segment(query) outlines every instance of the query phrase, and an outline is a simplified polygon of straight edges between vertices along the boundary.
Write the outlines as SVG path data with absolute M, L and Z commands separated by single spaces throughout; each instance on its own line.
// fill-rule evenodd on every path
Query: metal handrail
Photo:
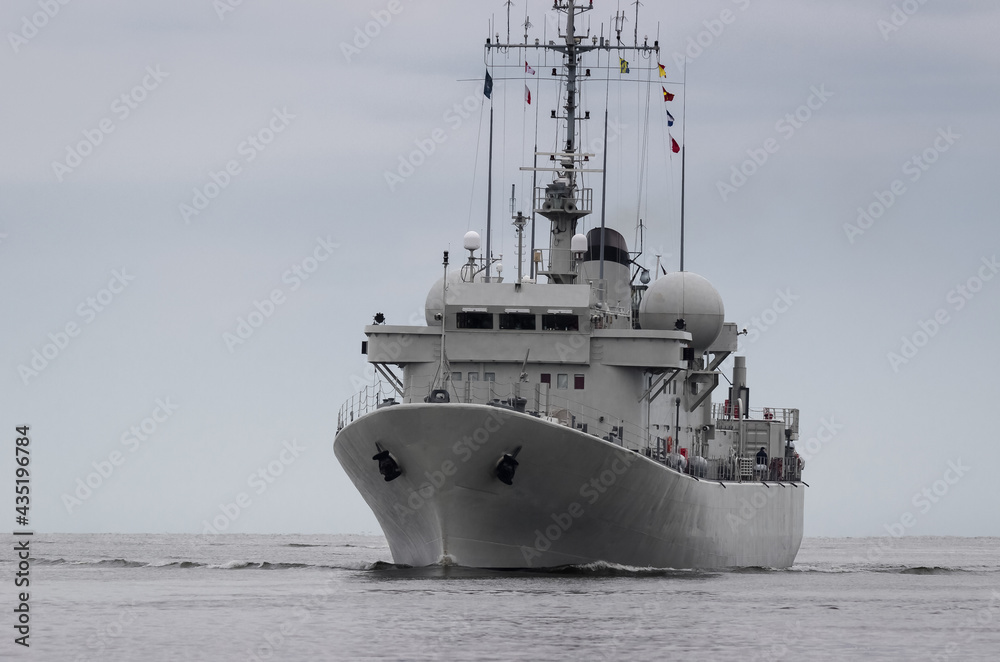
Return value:
M 375 409 L 385 401 L 390 399 L 395 391 L 389 386 L 381 381 L 365 386 L 362 390 L 356 393 L 343 404 L 338 411 L 338 420 L 337 433 L 349 423 Z
M 765 420 L 785 423 L 787 427 L 791 427 L 797 430 L 799 418 L 799 410 L 794 408 L 779 408 L 775 407 L 747 408 L 744 413 L 731 403 L 727 406 L 723 403 L 712 403 L 712 420 Z
M 681 462 L 677 453 L 666 454 L 667 444 L 652 431 L 556 393 L 546 384 L 504 383 L 493 381 L 464 381 L 460 383 L 448 381 L 447 390 L 452 402 L 498 406 L 522 410 L 526 413 L 594 436 L 642 454 L 655 461 L 696 478 L 715 481 L 748 482 L 801 482 L 801 462 L 797 456 L 771 458 L 763 468 L 758 467 L 755 454 L 733 455 L 727 458 L 686 458 Z M 383 406 L 397 403 L 395 391 L 382 381 L 367 386 L 345 402 L 338 412 L 338 432 L 358 418 Z M 434 383 L 416 384 L 410 383 L 403 392 L 402 403 L 422 402 L 434 389 Z M 771 420 L 797 424 L 798 409 L 773 409 L 775 415 Z M 723 403 L 712 403 L 713 416 L 724 411 Z

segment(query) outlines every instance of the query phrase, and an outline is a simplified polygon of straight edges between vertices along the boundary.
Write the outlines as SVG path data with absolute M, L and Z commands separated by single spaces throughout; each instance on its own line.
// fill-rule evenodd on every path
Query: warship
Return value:
M 505 282 L 486 233 L 486 252 L 476 231 L 464 236 L 465 260 L 449 271 L 449 252 L 443 252 L 443 276 L 431 287 L 425 302 L 425 326 L 390 325 L 380 312 L 364 331 L 363 351 L 379 378 L 340 408 L 334 448 L 337 459 L 379 521 L 395 563 L 409 566 L 454 565 L 484 568 L 546 568 L 602 562 L 637 567 L 677 568 L 790 567 L 801 543 L 805 489 L 801 460 L 794 451 L 800 412 L 793 408 L 751 406 L 745 356 L 737 355 L 740 330 L 725 319 L 722 297 L 707 279 L 684 269 L 682 210 L 680 270 L 650 277 L 620 233 L 602 221 L 584 234 L 577 228 L 593 210 L 593 189 L 583 186 L 583 173 L 606 174 L 608 164 L 596 169 L 580 144 L 580 124 L 591 115 L 580 108 L 580 87 L 592 76 L 584 58 L 604 55 L 606 69 L 629 66 L 625 56 L 653 59 L 659 52 L 659 41 L 622 45 L 620 21 L 616 36 L 590 36 L 580 19 L 594 7 L 574 0 L 557 0 L 553 8 L 560 13 L 558 40 L 502 44 L 498 34 L 486 40 L 486 52 L 533 53 L 544 49 L 558 53 L 561 112 L 551 112 L 563 134 L 555 152 L 536 152 L 531 177 L 552 177 L 544 186 L 532 185 L 531 215 L 511 214 L 518 241 L 517 277 Z M 522 259 L 525 226 L 539 216 L 550 221 L 548 249 L 531 248 L 527 260 Z M 732 355 L 730 377 L 721 366 Z M 490 96 L 492 81 L 487 73 L 485 96 Z M 551 167 L 537 167 L 538 158 L 547 159 Z

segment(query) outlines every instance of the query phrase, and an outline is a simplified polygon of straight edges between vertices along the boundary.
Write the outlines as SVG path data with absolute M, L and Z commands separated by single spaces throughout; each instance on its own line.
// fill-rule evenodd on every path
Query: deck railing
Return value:
M 503 383 L 492 381 L 449 382 L 447 390 L 450 402 L 490 405 L 522 411 L 564 426 L 579 430 L 636 451 L 648 448 L 653 437 L 642 427 L 595 408 L 587 406 L 554 392 L 547 384 Z M 382 382 L 368 386 L 343 404 L 338 413 L 338 431 L 358 418 L 380 407 L 400 403 L 422 402 L 434 392 L 433 384 L 412 384 L 406 388 L 402 398 L 390 387 Z
M 797 457 L 775 457 L 760 465 L 755 455 L 708 459 L 695 457 L 689 459 L 674 452 L 668 454 L 666 441 L 647 429 L 561 395 L 547 384 L 503 383 L 492 381 L 449 382 L 447 390 L 450 402 L 489 405 L 520 411 L 594 436 L 636 452 L 679 472 L 704 480 L 743 482 L 797 482 L 801 480 L 801 464 Z M 423 402 L 434 394 L 433 384 L 412 384 L 405 389 L 402 397 L 389 385 L 381 381 L 364 388 L 343 404 L 338 413 L 338 432 L 356 419 L 379 408 L 402 403 Z M 798 409 L 771 409 L 772 419 L 797 425 Z M 723 404 L 713 403 L 713 416 L 724 411 Z M 762 410 L 750 410 L 751 416 L 759 412 L 766 421 Z
M 728 458 L 688 458 L 676 453 L 666 454 L 654 448 L 648 456 L 674 470 L 703 480 L 735 482 L 801 482 L 801 463 L 796 456 L 771 458 L 766 464 L 759 464 L 755 455 L 738 455 Z
M 368 385 L 345 402 L 338 411 L 338 432 L 356 419 L 376 409 L 381 403 L 391 401 L 396 392 L 388 385 L 380 381 L 374 384 Z
M 745 412 L 741 412 L 738 405 L 728 402 L 722 403 L 712 403 L 712 420 L 729 420 L 738 421 L 744 418 L 756 420 L 771 420 L 785 423 L 786 427 L 794 428 L 797 432 L 798 426 L 799 410 L 792 408 L 774 408 L 770 407 L 754 408 L 748 408 Z

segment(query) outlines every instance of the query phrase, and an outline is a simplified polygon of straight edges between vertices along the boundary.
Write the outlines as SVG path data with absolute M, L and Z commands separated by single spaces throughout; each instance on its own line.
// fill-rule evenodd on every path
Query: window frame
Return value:
M 542 315 L 542 331 L 572 332 L 580 331 L 580 320 L 579 315 L 562 313 L 548 313 Z
M 510 330 L 533 331 L 537 330 L 537 316 L 533 313 L 522 313 L 507 312 L 499 314 L 499 330 Z
M 475 311 L 463 311 L 456 313 L 456 329 L 465 330 L 493 330 L 495 327 L 494 313 Z M 474 320 L 479 320 L 475 323 L 470 323 Z M 488 325 L 484 325 L 488 321 Z

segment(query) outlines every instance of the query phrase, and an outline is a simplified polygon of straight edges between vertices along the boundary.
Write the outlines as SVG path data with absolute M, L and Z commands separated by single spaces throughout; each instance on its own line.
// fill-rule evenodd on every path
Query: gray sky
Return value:
M 221 513 L 228 532 L 376 532 L 377 524 L 331 452 L 338 408 L 370 374 L 359 350 L 363 327 L 378 310 L 397 324 L 421 315 L 425 295 L 440 272 L 440 250 L 459 250 L 464 232 L 484 227 L 486 140 L 478 107 L 463 120 L 452 107 L 481 101 L 482 50 L 491 11 L 505 34 L 503 3 L 402 1 L 377 30 L 370 23 L 390 2 L 265 2 L 248 0 L 224 13 L 210 0 L 150 3 L 10 1 L 0 7 L 4 126 L 0 132 L 0 347 L 1 476 L 13 481 L 14 426 L 31 425 L 32 527 L 47 532 L 199 532 Z M 1000 52 L 994 39 L 1000 11 L 994 2 L 719 0 L 645 4 L 639 34 L 659 37 L 670 82 L 688 49 L 687 268 L 710 279 L 724 298 L 728 319 L 752 330 L 743 343 L 755 405 L 800 407 L 807 468 L 806 535 L 998 535 L 1000 446 L 988 423 L 995 406 L 1000 290 L 997 168 Z M 609 221 L 634 245 L 637 147 L 647 88 L 652 95 L 648 179 L 640 213 L 647 225 L 646 258 L 661 252 L 669 269 L 677 269 L 680 162 L 665 158 L 659 82 L 612 88 L 610 114 L 621 130 L 609 149 Z M 494 100 L 498 123 L 495 217 L 505 219 L 511 183 L 526 191 L 518 167 L 530 152 L 533 128 L 520 80 L 497 81 Z M 385 177 L 437 130 L 440 143 L 405 180 L 390 187 Z M 553 84 L 542 75 L 533 104 L 545 116 L 554 105 Z M 505 220 L 494 236 L 511 274 L 513 231 Z M 603 85 L 592 81 L 585 94 L 595 118 L 603 114 Z M 590 19 L 595 34 L 617 6 L 598 0 Z M 225 338 L 250 317 L 260 323 L 241 344 Z M 535 32 L 542 29 L 550 2 L 527 6 Z M 541 122 L 540 149 L 549 149 L 554 124 Z M 374 35 L 363 48 L 346 49 L 367 26 Z M 510 54 L 511 75 L 523 76 L 523 56 Z M 89 494 L 77 481 L 104 470 Z M 526 10 L 522 0 L 514 4 L 514 36 Z M 588 142 L 602 131 L 597 119 L 584 128 Z M 680 120 L 680 94 L 669 107 Z

